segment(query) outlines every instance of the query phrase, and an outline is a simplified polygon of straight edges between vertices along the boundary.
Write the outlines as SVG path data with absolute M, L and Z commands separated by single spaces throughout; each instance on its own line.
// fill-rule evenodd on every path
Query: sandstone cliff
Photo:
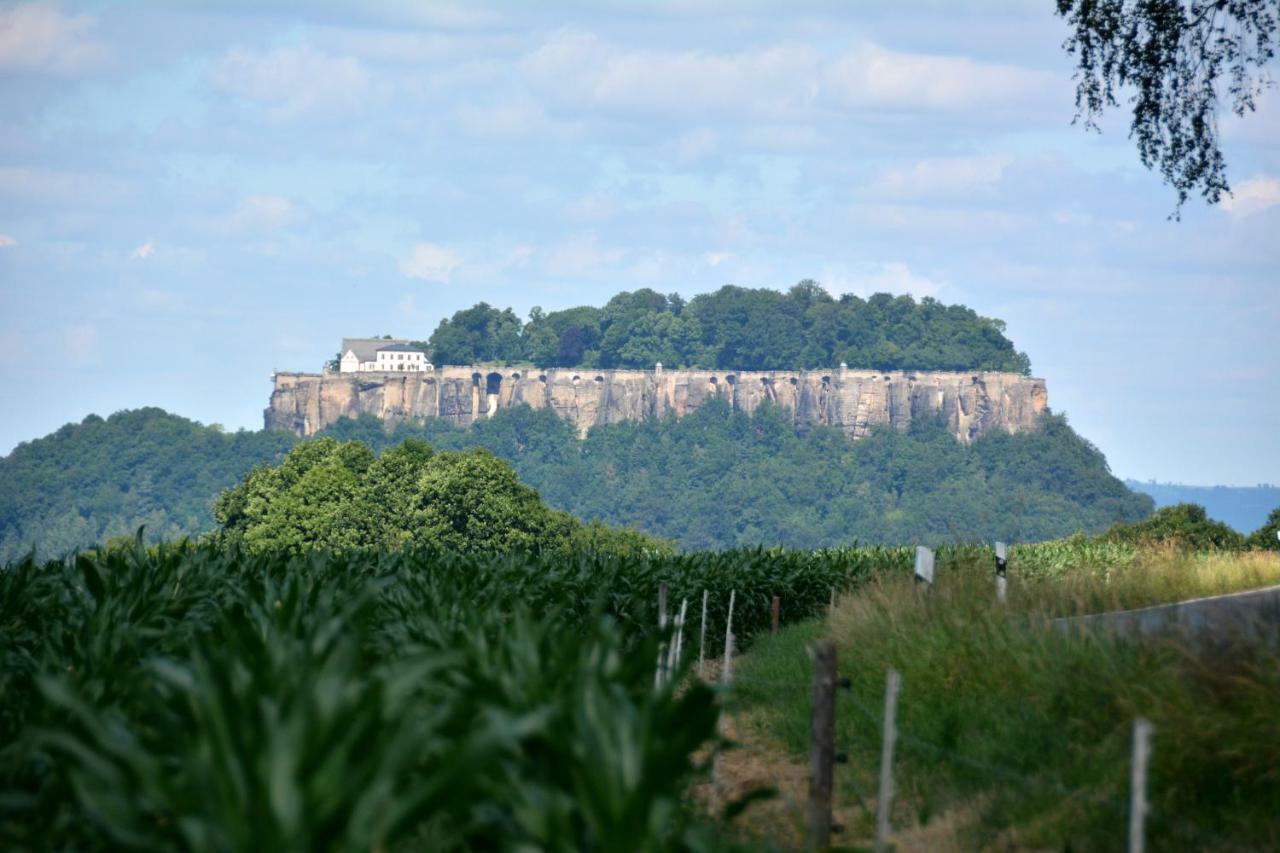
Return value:
M 574 423 L 583 436 L 592 426 L 667 414 L 686 415 L 713 397 L 726 400 L 734 410 L 750 412 L 770 401 L 790 411 L 798 425 L 818 424 L 836 426 L 857 439 L 878 423 L 904 430 L 913 417 L 941 411 L 954 436 L 965 442 L 993 429 L 1016 432 L 1034 429 L 1048 399 L 1044 380 L 1010 373 L 888 372 L 842 369 L 828 371 L 770 372 L 683 370 L 646 371 L 632 370 L 533 369 L 455 366 L 422 373 L 276 373 L 270 404 L 265 413 L 265 427 L 309 436 L 341 418 L 370 414 L 392 423 L 437 416 L 465 426 L 505 408 L 521 405 L 551 409 Z

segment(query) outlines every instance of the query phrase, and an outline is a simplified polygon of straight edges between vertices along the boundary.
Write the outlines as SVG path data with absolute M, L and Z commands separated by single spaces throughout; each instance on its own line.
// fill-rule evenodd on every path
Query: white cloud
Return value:
M 361 110 L 376 94 L 373 79 L 361 63 L 353 57 L 328 55 L 308 46 L 276 48 L 268 51 L 255 51 L 237 47 L 228 51 L 214 71 L 212 77 L 214 84 L 224 91 L 267 106 L 272 117 L 283 120 L 305 115 L 331 115 Z
M 0 200 L 16 201 L 25 205 L 38 206 L 52 205 L 78 208 L 115 206 L 129 191 L 129 187 L 117 178 L 105 174 L 61 171 L 34 167 L 0 167 Z
M 698 50 L 674 51 L 627 49 L 589 33 L 562 31 L 552 36 L 524 60 L 525 75 L 549 97 L 579 108 L 614 108 L 667 113 L 696 114 L 746 111 L 754 115 L 786 116 L 808 105 L 816 95 L 818 56 L 813 49 L 800 45 L 779 45 L 734 53 L 717 53 Z
M 297 220 L 297 210 L 291 200 L 282 196 L 267 194 L 253 194 L 243 198 L 234 211 L 211 221 L 215 229 L 228 232 L 243 232 L 260 233 L 273 231 L 287 226 Z
M 717 267 L 729 260 L 733 257 L 732 253 L 720 251 L 718 252 L 709 252 L 704 254 L 704 259 L 707 264 L 712 267 Z
M 405 277 L 421 279 L 429 282 L 447 284 L 462 261 L 458 254 L 451 249 L 437 244 L 427 243 L 417 243 L 411 249 L 409 253 L 400 263 L 400 271 Z
M 872 183 L 870 190 L 877 195 L 914 198 L 943 195 L 967 195 L 992 189 L 999 183 L 1005 170 L 1014 160 L 1009 156 L 986 156 L 926 159 L 918 161 L 908 166 L 888 169 L 880 173 Z
M 1043 93 L 1046 88 L 1064 82 L 1058 75 L 1007 65 L 976 61 L 966 57 L 899 52 L 867 43 L 840 57 L 825 68 L 824 83 L 831 94 L 845 105 L 896 108 L 966 109 L 981 105 L 997 105 L 1028 101 Z
M 829 117 L 849 108 L 955 110 L 1023 104 L 1038 98 L 1047 87 L 1070 84 L 1059 75 L 1005 64 L 984 62 L 961 56 L 898 52 L 868 42 L 830 57 L 805 44 L 781 43 L 740 51 L 632 49 L 580 31 L 562 31 L 553 35 L 523 59 L 524 76 L 549 99 L 567 108 L 590 111 L 605 109 L 677 115 L 727 114 L 747 118 L 791 121 Z M 803 139 L 789 138 L 789 144 L 811 144 L 812 130 Z
M 849 267 L 831 266 L 824 268 L 820 279 L 825 288 L 833 294 L 849 293 L 863 297 L 880 292 L 899 294 L 909 294 L 915 297 L 935 296 L 944 288 L 945 284 L 925 277 L 911 271 L 906 263 L 895 261 Z
M 578 198 L 569 203 L 566 207 L 566 215 L 570 220 L 586 223 L 599 223 L 612 219 L 619 212 L 619 206 L 615 198 L 609 195 L 598 192 L 592 192 Z
M 4 234 L 0 234 L 0 248 L 7 248 L 16 246 L 18 243 L 16 239 L 10 235 Z
M 602 247 L 597 236 L 592 233 L 577 235 L 552 247 L 545 252 L 543 258 L 545 271 L 554 276 L 587 276 L 614 268 L 624 257 L 626 253 L 623 249 Z
M 1223 210 L 1234 216 L 1246 216 L 1280 204 L 1280 179 L 1263 175 L 1259 175 L 1242 182 L 1234 187 L 1232 193 L 1221 200 L 1220 205 Z
M 573 130 L 572 125 L 555 121 L 548 117 L 542 106 L 527 100 L 518 100 L 483 106 L 465 104 L 458 108 L 457 114 L 459 127 L 474 136 L 505 138 L 525 138 L 535 135 L 548 135 L 566 138 Z
M 82 365 L 88 363 L 94 355 L 98 345 L 98 332 L 95 326 L 91 324 L 79 324 L 65 328 L 61 335 L 65 353 L 68 359 L 75 364 Z
M 676 155 L 679 162 L 683 164 L 692 164 L 702 160 L 714 154 L 718 147 L 718 139 L 716 133 L 709 128 L 704 127 L 686 132 L 676 142 Z
M 91 15 L 65 15 L 52 2 L 31 2 L 0 10 L 0 69 L 69 74 L 101 64 L 108 57 L 106 48 L 91 37 L 97 20 Z
M 155 247 L 153 241 L 147 241 L 134 249 L 131 253 L 131 258 L 143 260 L 152 257 L 155 251 Z

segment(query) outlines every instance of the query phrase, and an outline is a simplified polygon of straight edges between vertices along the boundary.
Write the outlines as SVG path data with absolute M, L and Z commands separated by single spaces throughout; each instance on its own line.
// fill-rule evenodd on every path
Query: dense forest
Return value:
M 603 308 L 581 307 L 547 313 L 535 307 L 525 322 L 510 309 L 500 310 L 482 302 L 442 321 L 427 341 L 417 342 L 437 364 L 509 363 L 530 362 L 545 367 L 652 368 L 656 362 L 672 368 L 692 367 L 746 370 L 775 370 L 832 367 L 842 362 L 856 368 L 939 370 L 994 370 L 1030 373 L 1028 356 L 1015 350 L 1000 320 L 983 317 L 967 307 L 880 293 L 865 300 L 847 293 L 835 299 L 814 281 L 804 281 L 785 292 L 728 286 L 686 301 L 677 294 L 664 295 L 648 289 L 616 294 Z
M 280 459 L 298 440 L 290 434 L 264 431 L 230 433 L 152 408 L 119 412 L 105 419 L 92 414 L 79 424 L 68 424 L 44 438 L 20 444 L 11 454 L 0 459 L 0 561 L 14 559 L 35 543 L 42 555 L 55 555 L 114 537 L 131 535 L 143 524 L 150 540 L 155 541 L 203 532 L 213 526 L 211 506 L 215 495 L 236 483 L 256 464 Z
M 990 540 L 1031 541 L 1082 531 L 1098 533 L 1116 522 L 1140 518 L 1152 511 L 1150 498 L 1133 493 L 1109 473 L 1102 453 L 1074 433 L 1062 416 L 1046 416 L 1042 429 L 1027 435 L 990 434 L 967 446 L 956 442 L 938 422 L 919 421 L 905 434 L 884 428 L 855 443 L 833 428 L 797 432 L 786 412 L 769 408 L 750 417 L 714 403 L 685 418 L 616 424 L 593 430 L 584 441 L 554 413 L 515 407 L 465 430 L 437 420 L 401 425 L 389 434 L 379 419 L 342 420 L 325 434 L 341 440 L 358 440 L 377 453 L 411 438 L 427 442 L 438 452 L 484 448 L 513 465 L 521 480 L 536 489 L 549 506 L 584 520 L 634 528 L 689 549 L 761 544 L 811 548 L 859 542 L 897 544 Z M 299 439 L 275 431 L 224 433 L 154 408 L 86 419 L 22 446 L 0 461 L 0 560 L 13 559 L 35 544 L 41 554 L 54 555 L 146 527 L 149 540 L 167 539 L 212 530 L 214 499 L 260 463 L 277 463 Z

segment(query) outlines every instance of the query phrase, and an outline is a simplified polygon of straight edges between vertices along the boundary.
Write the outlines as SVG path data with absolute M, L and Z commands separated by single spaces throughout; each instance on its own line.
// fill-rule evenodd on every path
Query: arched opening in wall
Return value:
M 520 380 L 522 375 L 518 372 L 513 372 L 510 377 L 513 380 Z
M 731 386 L 736 384 L 736 375 L 726 375 L 725 381 Z
M 473 386 L 479 386 L 483 377 L 479 372 L 472 373 L 472 380 Z
M 718 378 L 714 376 L 711 376 L 708 381 L 710 385 L 714 387 L 718 386 L 719 382 Z
M 572 383 L 575 387 L 580 384 L 580 376 L 576 374 L 572 376 Z
M 772 378 L 768 377 L 761 377 L 760 382 L 761 386 L 767 388 L 772 386 L 773 382 Z
M 792 386 L 794 386 L 798 385 L 798 379 L 795 377 L 790 377 L 789 381 Z
M 545 384 L 548 380 L 547 375 L 545 374 L 541 374 L 537 377 L 540 382 Z
M 980 380 L 978 376 L 976 375 L 975 375 L 971 377 L 971 380 L 973 384 L 979 384 Z
M 883 378 L 884 382 L 889 382 L 891 381 L 891 377 L 887 375 L 883 376 Z
M 599 383 L 603 383 L 604 379 L 603 375 L 596 375 L 594 379 L 595 382 Z
M 490 372 L 486 378 L 486 395 L 499 394 L 502 381 L 501 375 L 495 372 Z
M 821 382 L 825 385 L 829 385 L 831 381 L 830 375 L 825 375 L 821 377 Z

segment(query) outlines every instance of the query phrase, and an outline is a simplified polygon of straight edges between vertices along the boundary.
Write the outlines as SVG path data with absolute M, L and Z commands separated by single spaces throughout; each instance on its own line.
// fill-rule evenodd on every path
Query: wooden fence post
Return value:
M 699 677 L 705 677 L 705 652 L 708 598 L 708 591 L 704 589 L 702 601 L 702 608 L 700 632 L 700 649 L 698 671 Z
M 660 632 L 665 631 L 667 620 L 667 607 L 668 585 L 660 582 L 658 593 L 659 628 Z M 655 689 L 662 686 L 665 682 L 665 670 L 667 646 L 664 639 L 659 646 L 657 664 L 655 674 Z
M 896 739 L 896 709 L 901 680 L 899 673 L 890 667 L 887 674 L 886 683 L 883 738 L 877 810 L 876 849 L 877 853 L 882 853 L 889 850 L 890 822 L 893 791 L 893 769 L 894 747 Z
M 724 658 L 724 665 L 726 672 L 730 665 L 732 650 L 732 621 L 736 590 L 731 590 L 731 594 L 726 627 Z
M 674 637 L 667 657 L 666 674 L 665 678 L 669 681 L 672 673 L 677 669 L 681 655 L 683 638 L 683 630 L 687 609 L 687 599 L 683 599 L 680 610 L 674 621 Z
M 721 768 L 722 756 L 719 744 L 716 745 L 712 761 L 712 807 L 713 813 L 719 813 L 723 807 L 721 784 Z M 731 661 L 734 648 L 734 636 L 729 632 L 726 636 L 725 649 L 725 663 L 721 673 L 722 684 L 727 687 L 731 681 L 732 667 Z M 726 734 L 725 715 L 722 706 L 717 719 L 717 734 L 719 739 L 723 740 Z
M 1129 853 L 1143 853 L 1145 847 L 1144 824 L 1149 808 L 1147 797 L 1147 778 L 1151 747 L 1151 739 L 1154 727 L 1151 722 L 1143 718 L 1138 718 L 1134 720 L 1133 737 L 1133 753 L 1131 771 L 1131 802 L 1130 806 L 1128 847 Z
M 1006 601 L 1007 589 L 1007 547 L 1005 542 L 995 542 L 996 568 L 996 582 L 997 600 L 1002 603 Z
M 822 850 L 829 847 L 832 827 L 832 803 L 835 751 L 835 722 L 836 652 L 834 644 L 828 640 L 816 644 L 814 658 L 811 718 L 809 793 L 808 815 L 809 845 L 811 850 Z
M 780 598 L 773 595 L 771 605 L 771 635 L 776 635 L 779 628 L 780 606 Z

